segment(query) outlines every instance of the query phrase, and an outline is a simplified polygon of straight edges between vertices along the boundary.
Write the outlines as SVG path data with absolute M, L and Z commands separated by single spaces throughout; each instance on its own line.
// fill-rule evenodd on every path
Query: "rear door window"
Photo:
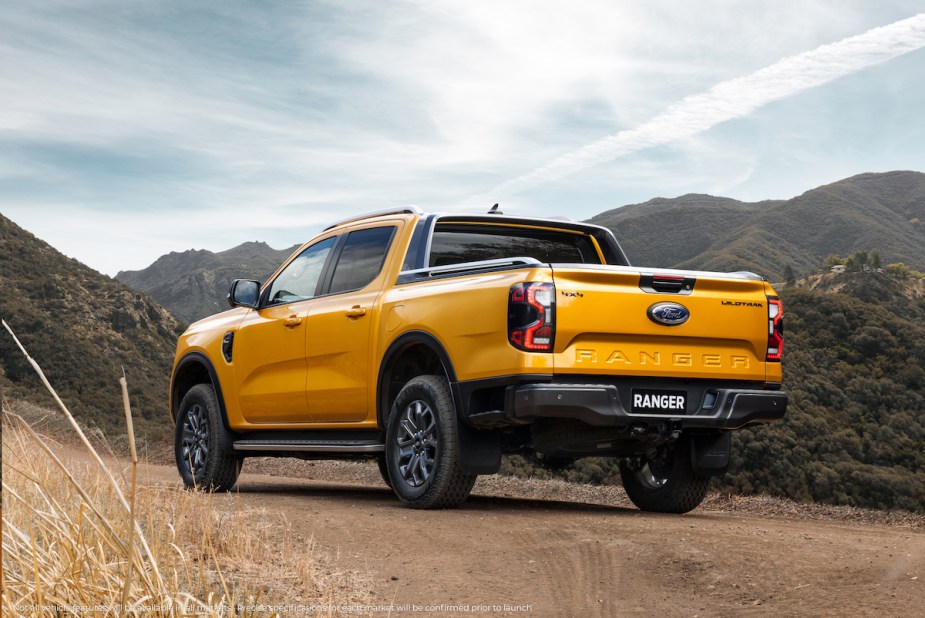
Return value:
M 388 226 L 351 231 L 347 236 L 333 272 L 329 293 L 333 294 L 362 289 L 371 283 L 378 275 L 382 268 L 392 239 L 396 230 L 395 226 Z

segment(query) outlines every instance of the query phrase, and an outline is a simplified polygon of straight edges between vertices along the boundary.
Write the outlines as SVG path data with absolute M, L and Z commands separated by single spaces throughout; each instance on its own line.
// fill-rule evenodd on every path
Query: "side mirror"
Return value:
M 227 299 L 231 307 L 242 306 L 252 308 L 257 308 L 259 298 L 260 282 L 252 280 L 236 279 L 232 283 Z

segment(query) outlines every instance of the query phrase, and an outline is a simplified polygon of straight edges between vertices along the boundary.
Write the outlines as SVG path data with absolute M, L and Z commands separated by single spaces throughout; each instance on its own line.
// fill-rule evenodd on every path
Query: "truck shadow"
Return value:
M 291 482 L 253 481 L 245 480 L 239 483 L 233 493 L 256 496 L 263 495 L 275 495 L 313 499 L 321 498 L 333 501 L 353 504 L 360 500 L 367 505 L 381 505 L 385 507 L 402 508 L 392 491 L 383 487 L 306 480 L 304 484 Z M 573 502 L 551 499 L 525 498 L 502 496 L 473 495 L 457 510 L 470 512 L 477 511 L 492 512 L 538 510 L 575 513 L 582 512 L 607 513 L 628 515 L 641 513 L 631 506 L 619 506 L 582 502 Z

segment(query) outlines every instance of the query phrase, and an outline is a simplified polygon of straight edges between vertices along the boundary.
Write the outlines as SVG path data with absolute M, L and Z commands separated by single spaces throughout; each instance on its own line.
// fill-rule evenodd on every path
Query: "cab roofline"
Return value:
M 425 214 L 422 210 L 415 206 L 406 206 L 404 207 L 392 208 L 369 212 L 357 215 L 337 222 L 328 226 L 323 230 L 326 231 L 347 224 L 368 219 L 390 215 L 405 214 L 410 214 L 420 216 Z
M 533 226 L 548 224 L 549 227 L 594 235 L 609 245 L 616 263 L 621 263 L 628 266 L 630 263 L 612 232 L 606 227 L 590 223 L 575 221 L 567 217 L 536 217 L 509 215 L 490 213 L 452 213 L 426 212 L 415 206 L 404 206 L 365 213 L 342 220 L 325 228 L 326 231 L 352 223 L 390 215 L 413 215 L 419 218 L 427 218 L 427 229 L 428 239 L 435 223 L 462 223 L 466 222 L 495 223 L 511 225 Z M 429 239 L 427 249 L 429 253 Z
M 597 225 L 578 221 L 564 216 L 536 217 L 508 215 L 489 213 L 468 213 L 426 212 L 414 205 L 367 212 L 343 219 L 326 227 L 325 231 L 351 223 L 384 216 L 402 214 L 410 214 L 418 216 L 435 215 L 440 221 L 495 221 L 508 223 L 533 224 L 540 222 L 546 222 L 558 227 L 563 227 L 567 229 L 607 229 Z

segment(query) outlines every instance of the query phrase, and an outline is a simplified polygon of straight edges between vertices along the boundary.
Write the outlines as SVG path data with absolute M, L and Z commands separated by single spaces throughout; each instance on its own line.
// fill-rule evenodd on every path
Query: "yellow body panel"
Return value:
M 241 322 L 235 335 L 234 354 L 235 378 L 242 417 L 250 423 L 281 422 L 307 422 L 311 420 L 305 387 L 307 378 L 306 355 L 306 320 L 314 299 L 286 305 L 268 307 L 258 311 L 249 311 Z
M 524 281 L 551 281 L 549 269 L 544 267 L 456 277 L 395 286 L 383 295 L 383 314 L 389 317 L 385 328 L 379 331 L 380 350 L 385 350 L 389 344 L 403 334 L 414 331 L 422 331 L 434 336 L 446 351 L 459 381 L 518 374 L 539 373 L 553 373 L 553 357 L 548 354 L 532 354 L 517 350 L 507 342 L 507 304 L 510 287 Z
M 698 274 L 694 288 L 689 295 L 648 293 L 639 288 L 639 268 L 609 266 L 573 268 L 556 266 L 554 271 L 557 293 L 555 361 L 555 371 L 560 374 L 617 375 L 656 377 L 731 379 L 763 382 L 766 378 L 765 359 L 767 344 L 767 301 L 764 282 Z M 677 302 L 690 310 L 690 318 L 682 325 L 668 326 L 656 323 L 648 318 L 646 310 L 657 302 Z

